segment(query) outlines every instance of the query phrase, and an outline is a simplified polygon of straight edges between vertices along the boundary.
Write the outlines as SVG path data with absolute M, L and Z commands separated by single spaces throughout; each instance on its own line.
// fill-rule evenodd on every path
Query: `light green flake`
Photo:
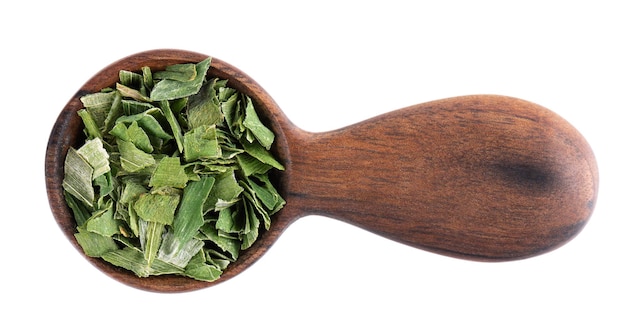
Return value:
M 186 133 L 183 138 L 183 144 L 185 160 L 189 162 L 203 158 L 204 159 L 219 158 L 222 154 L 221 149 L 218 143 L 216 131 L 216 127 L 213 125 L 209 126 L 203 125 L 192 130 Z
M 117 92 L 115 92 L 111 106 L 108 114 L 105 119 L 103 128 L 101 129 L 103 133 L 111 129 L 114 124 L 116 119 L 123 114 L 122 100 L 122 96 Z
M 84 131 L 89 139 L 97 138 L 101 138 L 102 136 L 101 132 L 100 132 L 98 124 L 95 120 L 90 111 L 84 109 L 80 109 L 77 113 L 82 120 L 85 127 Z
M 155 259 L 153 263 L 149 265 L 143 254 L 140 250 L 129 247 L 109 252 L 102 255 L 102 258 L 106 261 L 112 264 L 133 272 L 139 277 L 147 277 L 151 275 L 178 274 L 183 274 L 184 270 L 173 265 Z
M 238 216 L 233 216 L 232 207 L 227 207 L 219 211 L 219 216 L 217 221 L 215 225 L 217 229 L 223 232 L 228 233 L 237 233 L 241 232 L 244 228 L 243 220 L 237 220 L 241 218 L 236 217 Z
M 208 57 L 207 59 L 196 64 L 196 68 L 197 74 L 195 78 L 189 81 L 182 81 L 167 79 L 162 80 L 156 83 L 149 97 L 154 101 L 172 100 L 174 99 L 186 97 L 195 94 L 200 90 L 211 61 Z
M 223 121 L 224 117 L 220 109 L 220 104 L 216 94 L 215 85 L 217 79 L 211 79 L 201 88 L 198 94 L 192 95 L 189 98 L 187 114 L 190 130 L 204 125 L 209 126 L 219 124 Z
M 131 271 L 139 277 L 148 277 L 151 273 L 150 268 L 148 265 L 142 252 L 133 248 L 127 247 L 126 248 L 113 251 L 103 254 L 102 257 L 104 260 L 114 265 Z
M 210 265 L 213 265 L 222 270 L 225 270 L 232 261 L 229 256 L 225 255 L 226 254 L 221 253 L 214 249 L 208 249 L 206 255 L 207 260 L 206 263 Z
M 221 276 L 222 272 L 223 271 L 214 265 L 204 264 L 198 264 L 196 265 L 187 267 L 184 274 L 187 276 L 197 280 L 202 281 L 212 282 L 216 280 Z
M 153 78 L 158 80 L 165 79 L 180 81 L 182 82 L 191 81 L 195 79 L 197 75 L 196 65 L 191 63 L 187 63 L 183 64 L 176 64 L 168 66 L 164 71 L 158 71 L 153 74 Z
M 124 97 L 128 97 L 141 102 L 149 102 L 151 101 L 148 97 L 144 95 L 139 91 L 137 90 L 122 84 L 118 83 L 116 86 L 117 91 Z
M 109 206 L 107 209 L 101 210 L 95 213 L 88 220 L 86 223 L 86 227 L 87 231 L 98 234 L 104 236 L 110 237 L 121 232 L 119 230 L 120 223 L 114 219 L 113 214 L 114 214 L 113 209 Z
M 160 260 L 183 268 L 186 267 L 192 257 L 202 250 L 204 246 L 204 242 L 193 238 L 183 243 L 178 240 L 170 230 L 163 237 L 162 243 L 158 253 L 158 259 Z
M 100 138 L 89 139 L 85 144 L 78 149 L 77 152 L 83 159 L 88 162 L 93 169 L 92 180 L 99 176 L 110 171 L 109 160 L 109 155 L 105 149 L 102 142 Z
M 128 133 L 128 129 L 125 123 L 119 122 L 109 131 L 109 134 L 122 140 L 126 141 L 130 141 L 130 137 Z
M 145 131 L 139 126 L 137 121 L 131 123 L 127 130 L 129 140 L 138 148 L 147 153 L 151 153 L 154 149 L 152 145 L 149 137 Z
M 107 111 L 109 110 L 115 96 L 114 92 L 101 92 L 95 93 L 85 95 L 80 98 L 81 102 L 85 108 L 92 109 L 99 111 Z
M 83 105 L 93 120 L 96 126 L 100 127 L 104 126 L 104 123 L 113 104 L 114 100 L 116 96 L 116 92 L 112 91 L 107 92 L 100 92 L 86 95 L 81 97 L 80 99 Z
M 128 179 L 123 182 L 123 189 L 119 201 L 123 204 L 128 204 L 135 201 L 140 195 L 148 192 L 148 190 L 137 180 Z
M 77 233 L 74 234 L 77 241 L 87 256 L 92 257 L 100 257 L 107 253 L 118 249 L 118 247 L 114 240 L 110 237 L 105 236 L 95 233 L 89 232 L 79 228 Z
M 140 113 L 132 115 L 119 117 L 116 121 L 116 123 L 131 123 L 136 121 L 139 126 L 149 135 L 165 140 L 169 140 L 173 138 L 173 136 L 166 132 L 163 128 L 159 122 L 155 117 L 157 115 L 162 111 L 158 108 L 151 107 L 151 108 Z
M 179 194 L 171 194 L 149 193 L 140 196 L 134 204 L 134 208 L 138 216 L 144 220 L 150 222 L 156 222 L 168 225 L 171 225 L 173 221 L 175 211 L 180 199 Z
M 156 162 L 153 156 L 139 149 L 131 142 L 125 141 L 118 139 L 117 144 L 119 148 L 120 154 L 121 167 L 126 171 L 131 172 L 137 172 L 143 169 L 151 166 L 155 164 Z
M 116 189 L 117 185 L 117 181 L 113 177 L 110 170 L 109 171 L 95 178 L 93 181 L 94 188 L 99 192 L 98 204 L 98 208 L 102 210 L 102 205 L 108 202 L 108 198 L 112 192 Z
M 164 230 L 164 224 L 160 222 L 148 221 L 145 233 L 146 235 L 144 239 L 144 257 L 146 260 L 148 266 L 151 266 L 156 257 L 161 243 L 162 237 Z
M 136 212 L 134 208 L 134 203 L 130 203 L 127 205 L 128 213 L 128 220 L 127 218 L 128 225 L 131 230 L 132 234 L 136 237 L 140 237 L 140 221 L 143 222 L 139 217 Z
M 65 176 L 62 184 L 64 189 L 78 200 L 82 202 L 92 209 L 95 196 L 93 185 L 92 186 L 93 169 L 89 163 L 77 153 L 76 149 L 70 148 L 66 156 L 64 167 Z
M 184 188 L 188 182 L 188 177 L 181 165 L 179 157 L 164 157 L 159 161 L 153 174 L 148 185 L 155 188 L 162 187 L 167 187 Z

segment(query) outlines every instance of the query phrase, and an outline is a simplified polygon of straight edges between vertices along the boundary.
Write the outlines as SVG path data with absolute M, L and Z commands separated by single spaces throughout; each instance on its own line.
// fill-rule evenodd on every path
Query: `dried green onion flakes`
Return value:
M 219 278 L 225 268 L 239 257 L 240 251 L 249 248 L 258 237 L 261 229 L 269 229 L 272 216 L 284 206 L 285 202 L 271 182 L 269 176 L 270 171 L 285 169 L 270 151 L 275 135 L 261 121 L 250 98 L 227 85 L 227 80 L 207 77 L 211 57 L 198 63 L 177 64 L 155 72 L 144 66 L 140 72 L 120 71 L 118 83 L 113 87 L 81 97 L 84 108 L 77 112 L 84 124 L 85 142 L 79 149 L 70 148 L 65 161 L 63 186 L 67 203 L 74 215 L 77 226 L 76 238 L 86 255 L 101 258 L 112 264 L 126 269 L 141 277 L 166 274 L 181 275 L 204 281 L 213 281 Z

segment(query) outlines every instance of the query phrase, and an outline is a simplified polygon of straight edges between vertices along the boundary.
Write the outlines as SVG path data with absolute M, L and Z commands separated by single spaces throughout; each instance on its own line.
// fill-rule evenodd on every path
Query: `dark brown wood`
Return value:
M 338 219 L 410 246 L 450 256 L 481 261 L 501 261 L 527 258 L 555 249 L 573 238 L 584 226 L 590 217 L 596 201 L 598 186 L 598 171 L 592 151 L 582 136 L 566 121 L 554 113 L 536 104 L 509 97 L 489 95 L 465 96 L 436 101 L 400 109 L 336 131 L 315 134 L 303 131 L 292 124 L 269 95 L 252 79 L 234 67 L 214 58 L 208 75 L 229 79 L 230 84 L 251 96 L 264 120 L 276 132 L 277 140 L 274 152 L 286 166 L 286 171 L 276 174 L 275 181 L 288 204 L 273 219 L 272 229 L 262 233 L 257 243 L 228 268 L 221 279 L 211 284 L 176 276 L 140 278 L 97 259 L 86 257 L 89 261 L 111 277 L 136 288 L 160 292 L 174 292 L 200 289 L 228 280 L 250 266 L 264 254 L 292 222 L 303 216 L 317 214 Z M 170 64 L 203 60 L 207 55 L 177 50 L 156 50 L 133 55 L 110 65 L 87 82 L 70 100 L 61 113 L 51 133 L 46 156 L 46 183 L 52 213 L 67 238 L 82 253 L 74 237 L 75 225 L 62 196 L 63 162 L 68 146 L 80 144 L 82 126 L 76 112 L 80 107 L 79 96 L 115 84 L 119 69 L 136 70 L 145 65 L 158 69 Z

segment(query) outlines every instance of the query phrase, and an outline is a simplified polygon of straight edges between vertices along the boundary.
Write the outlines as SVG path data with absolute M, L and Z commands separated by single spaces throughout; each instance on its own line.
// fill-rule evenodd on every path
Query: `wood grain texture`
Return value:
M 597 193 L 597 171 L 593 155 L 583 138 L 568 124 L 555 114 L 537 105 L 513 98 L 483 95 L 453 98 L 405 108 L 337 131 L 320 134 L 299 134 L 290 145 L 293 176 L 288 187 L 289 201 L 297 204 L 305 214 L 319 214 L 343 220 L 384 236 L 416 247 L 451 256 L 476 260 L 509 260 L 529 257 L 554 249 L 569 240 L 580 231 L 591 214 Z
M 218 281 L 209 283 L 176 276 L 141 278 L 98 259 L 85 256 L 92 264 L 114 279 L 139 289 L 158 292 L 179 292 L 205 288 L 230 279 L 256 262 L 294 221 L 304 216 L 317 214 L 339 219 L 393 240 L 418 248 L 450 256 L 481 261 L 497 261 L 527 258 L 555 249 L 573 238 L 584 226 L 593 212 L 598 190 L 598 173 L 593 153 L 582 136 L 562 118 L 541 106 L 515 98 L 487 95 L 456 97 L 403 108 L 332 132 L 310 134 L 293 125 L 266 91 L 246 74 L 214 57 L 208 75 L 228 80 L 231 86 L 249 95 L 255 104 L 261 118 L 277 135 L 273 151 L 287 169 L 271 177 L 287 202 L 286 207 L 273 217 L 271 229 L 262 233 L 253 247 L 243 252 Z M 78 146 L 82 141 L 82 123 L 76 113 L 81 107 L 79 97 L 116 83 L 120 69 L 139 71 L 143 65 L 156 70 L 175 63 L 198 62 L 208 56 L 193 52 L 167 49 L 142 52 L 120 60 L 106 67 L 83 85 L 61 112 L 50 135 L 45 162 L 47 192 L 52 213 L 67 239 L 83 254 L 74 237 L 75 223 L 64 201 L 62 187 L 64 158 L 69 146 Z

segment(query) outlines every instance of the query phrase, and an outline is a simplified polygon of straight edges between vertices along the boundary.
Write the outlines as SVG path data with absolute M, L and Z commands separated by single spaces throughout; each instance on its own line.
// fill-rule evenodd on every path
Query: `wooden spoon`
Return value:
M 271 229 L 261 234 L 259 240 L 228 268 L 219 280 L 210 284 L 179 276 L 162 276 L 143 278 L 98 259 L 84 256 L 99 269 L 121 282 L 140 289 L 158 292 L 176 292 L 196 290 L 228 280 L 249 267 L 263 255 L 292 222 L 306 215 L 322 215 L 338 219 L 407 245 L 449 256 L 478 261 L 500 261 L 522 259 L 550 251 L 569 241 L 584 227 L 594 209 L 598 186 L 597 166 L 591 149 L 579 132 L 558 115 L 536 104 L 509 97 L 485 95 L 450 98 L 407 107 L 334 131 L 322 133 L 306 132 L 293 125 L 270 96 L 251 78 L 233 66 L 214 58 L 208 75 L 228 80 L 231 86 L 249 95 L 253 100 L 262 118 L 277 135 L 274 152 L 287 168 L 273 178 L 287 204 L 274 218 Z M 69 146 L 78 147 L 82 141 L 82 123 L 76 113 L 82 106 L 78 97 L 113 85 L 118 79 L 118 70 L 139 70 L 143 65 L 158 70 L 175 63 L 197 62 L 206 58 L 203 54 L 178 50 L 156 50 L 135 54 L 111 64 L 85 83 L 62 110 L 51 133 L 47 149 L 45 167 L 47 191 L 52 212 L 66 237 L 82 253 L 74 237 L 75 223 L 64 201 L 62 187 L 64 159 Z

